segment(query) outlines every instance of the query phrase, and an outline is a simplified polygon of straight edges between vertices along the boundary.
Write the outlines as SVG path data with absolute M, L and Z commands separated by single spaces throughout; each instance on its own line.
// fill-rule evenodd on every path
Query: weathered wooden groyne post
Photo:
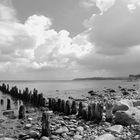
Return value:
M 52 109 L 52 98 L 48 98 L 48 100 L 49 104 L 48 102 L 49 106 L 48 104 L 49 109 Z
M 11 103 L 10 99 L 7 99 L 7 110 L 10 110 L 11 108 Z
M 61 99 L 58 99 L 57 102 L 57 111 L 60 112 L 61 112 Z
M 90 122 L 92 119 L 92 115 L 91 104 L 89 104 L 88 107 L 88 118 L 87 118 Z
M 42 113 L 42 134 L 40 135 L 50 137 L 51 136 L 50 125 L 50 114 L 46 111 Z
M 4 100 L 2 99 L 0 101 L 2 106 L 4 104 Z
M 71 114 L 76 114 L 77 112 L 77 108 L 76 101 L 72 101 L 71 110 Z
M 65 104 L 66 106 L 65 100 L 62 100 L 61 105 L 61 112 L 64 113 L 65 111 Z
M 82 116 L 83 104 L 81 101 L 79 104 L 78 113 L 78 117 Z
M 20 119 L 24 119 L 25 117 L 25 109 L 24 105 L 21 105 L 19 109 L 19 114 L 18 118 Z
M 67 100 L 66 102 L 65 109 L 64 113 L 65 111 L 65 115 L 70 115 L 71 113 L 71 105 L 69 100 Z

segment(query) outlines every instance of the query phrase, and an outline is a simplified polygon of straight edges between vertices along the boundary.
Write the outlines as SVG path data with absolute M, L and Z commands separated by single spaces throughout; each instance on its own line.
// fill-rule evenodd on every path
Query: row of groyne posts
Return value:
M 38 93 L 38 92 L 35 88 L 33 91 L 29 91 L 28 87 L 27 89 L 26 87 L 23 91 L 19 90 L 16 86 L 10 88 L 8 84 L 4 84 L 0 85 L 0 90 L 3 94 L 7 94 L 19 100 L 21 100 L 26 103 L 28 103 L 36 107 L 45 107 L 55 112 L 59 112 L 64 114 L 65 115 L 76 115 L 78 119 L 79 118 L 83 119 L 87 121 L 94 121 L 98 123 L 102 121 L 106 121 L 106 109 L 104 103 L 105 102 L 94 102 L 86 103 L 81 101 L 69 100 L 65 100 L 52 98 L 48 98 L 48 100 L 44 98 L 42 93 Z M 42 113 L 42 136 L 49 136 L 51 135 L 50 128 L 50 113 L 47 113 L 50 111 L 46 111 Z M 25 118 L 25 109 L 24 105 L 21 105 L 19 109 L 19 119 L 21 119 Z M 10 101 L 11 100 L 7 99 L 7 109 L 10 109 Z

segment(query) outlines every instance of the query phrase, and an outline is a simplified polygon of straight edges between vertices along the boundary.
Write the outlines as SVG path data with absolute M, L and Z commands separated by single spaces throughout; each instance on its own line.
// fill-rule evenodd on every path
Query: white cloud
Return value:
M 79 35 L 73 38 L 69 37 L 69 32 L 65 30 L 62 30 L 58 32 L 51 28 L 52 23 L 50 18 L 46 17 L 42 15 L 35 15 L 31 16 L 26 20 L 24 24 L 20 23 L 17 19 L 15 10 L 11 7 L 8 7 L 8 5 L 1 3 L 0 4 L 0 58 L 2 66 L 0 69 L 3 71 L 9 71 L 10 73 L 9 69 L 13 69 L 12 73 L 13 72 L 16 72 L 30 70 L 30 69 L 35 70 L 39 70 L 49 68 L 66 68 L 68 69 L 72 67 L 76 60 L 87 55 L 91 51 L 92 47 L 92 46 L 91 42 L 90 44 L 87 37 L 83 35 Z
M 86 8 L 94 7 L 96 5 L 100 10 L 102 15 L 104 11 L 105 12 L 115 4 L 116 2 L 121 1 L 123 3 L 127 4 L 128 5 L 128 9 L 131 11 L 135 10 L 138 5 L 140 5 L 140 1 L 138 0 L 81 0 L 81 5 L 82 5 Z

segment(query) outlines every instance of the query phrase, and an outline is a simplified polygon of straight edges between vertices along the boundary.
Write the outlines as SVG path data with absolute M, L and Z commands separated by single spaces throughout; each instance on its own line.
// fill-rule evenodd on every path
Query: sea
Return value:
M 76 99 L 80 99 L 85 98 L 88 96 L 90 96 L 88 93 L 88 91 L 92 90 L 97 91 L 102 91 L 102 90 L 107 88 L 111 88 L 115 89 L 119 87 L 119 86 L 124 87 L 130 88 L 134 86 L 135 86 L 135 89 L 140 89 L 140 82 L 138 81 L 134 81 L 116 80 L 75 80 L 56 80 L 54 81 L 0 81 L 0 84 L 4 83 L 9 84 L 10 88 L 13 86 L 16 86 L 21 90 L 25 89 L 27 87 L 28 89 L 32 91 L 35 87 L 38 91 L 38 93 L 43 93 L 44 97 L 46 98 L 50 97 L 57 98 L 67 99 L 70 97 L 72 97 Z M 15 111 L 15 114 L 18 114 L 18 112 L 20 105 L 20 101 L 19 101 L 15 99 L 11 98 L 12 97 L 5 94 L 1 93 L 0 94 L 0 101 L 3 100 L 3 105 L 1 102 L 0 109 L 0 116 L 2 116 L 3 112 L 7 110 L 7 99 L 10 99 L 11 101 L 11 109 Z M 28 108 L 29 110 L 30 106 L 26 106 L 26 110 Z
M 67 96 L 69 96 L 71 93 L 74 97 L 74 93 L 77 97 L 77 94 L 79 94 L 78 98 L 79 97 L 89 90 L 101 90 L 105 88 L 111 88 L 115 89 L 119 86 L 126 87 L 131 87 L 136 86 L 138 89 L 140 86 L 140 81 L 135 81 L 117 80 L 51 80 L 41 81 L 37 80 L 39 81 L 1 81 L 0 84 L 4 83 L 3 82 L 8 84 L 11 86 L 9 87 L 16 86 L 22 90 L 27 87 L 30 89 L 28 90 L 33 90 L 35 87 L 38 91 L 38 93 L 43 93 L 43 94 L 46 98 L 52 96 L 58 96 L 62 94 L 62 97 Z

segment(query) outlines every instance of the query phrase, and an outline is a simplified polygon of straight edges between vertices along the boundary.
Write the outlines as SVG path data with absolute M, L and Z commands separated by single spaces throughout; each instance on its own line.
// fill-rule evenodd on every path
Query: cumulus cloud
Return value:
M 131 47 L 135 46 L 140 44 L 140 29 L 139 27 L 140 21 L 138 17 L 140 14 L 140 7 L 136 8 L 135 11 L 131 12 L 130 11 L 127 6 L 129 6 L 124 2 L 126 1 L 118 0 L 115 5 L 114 5 L 107 11 L 102 14 L 104 15 L 95 15 L 90 18 L 87 23 L 87 27 L 88 25 L 92 30 L 89 31 L 89 34 L 91 41 L 95 43 L 96 48 L 97 52 L 107 54 L 113 54 L 111 55 L 118 54 L 123 54 L 128 51 L 128 48 Z
M 51 68 L 56 69 L 60 68 L 60 69 L 64 68 L 71 69 L 75 64 L 76 59 L 83 57 L 90 52 L 92 48 L 92 44 L 88 40 L 87 36 L 80 34 L 71 39 L 70 34 L 67 30 L 62 30 L 58 32 L 51 28 L 52 22 L 50 18 L 42 15 L 32 15 L 26 20 L 24 24 L 20 23 L 16 17 L 16 13 L 14 9 L 5 3 L 0 1 L 0 54 L 1 71 L 17 72 L 26 71 L 31 71 L 29 70 L 36 71 Z
M 2 77 L 4 72 L 8 72 L 9 76 L 19 73 L 24 77 L 35 76 L 36 79 L 42 78 L 53 77 L 58 78 L 62 77 L 69 78 L 73 75 L 73 77 L 102 76 L 107 75 L 105 76 L 123 75 L 131 73 L 132 70 L 136 74 L 140 68 L 138 60 L 140 59 L 140 48 L 139 50 L 140 42 L 140 22 L 139 18 L 140 12 L 140 6 L 138 0 L 116 0 L 82 0 L 82 4 L 87 8 L 97 7 L 102 12 L 95 14 L 95 13 L 88 19 L 84 20 L 84 25 L 86 26 L 87 30 L 82 33 L 80 33 L 74 37 L 70 37 L 70 32 L 64 29 L 59 31 L 52 29 L 52 20 L 48 17 L 41 15 L 33 15 L 27 18 L 26 23 L 21 23 L 17 18 L 14 8 L 0 1 L 0 74 Z
M 102 74 L 111 76 L 118 75 L 126 76 L 131 73 L 139 73 L 140 65 L 139 67 L 140 51 L 140 29 L 139 24 L 140 26 L 140 21 L 138 17 L 140 16 L 140 4 L 139 0 L 120 0 L 112 1 L 110 2 L 105 0 L 101 0 L 100 2 L 97 0 L 89 0 L 89 4 L 91 1 L 96 3 L 101 12 L 100 14 L 93 14 L 90 18 L 85 20 L 83 24 L 88 30 L 86 34 L 89 36 L 90 40 L 94 45 L 94 52 L 92 49 L 92 51 L 86 58 L 78 60 L 78 64 L 82 66 L 84 66 L 90 71 L 87 73 L 93 73 L 97 71 L 99 72 L 95 74 L 101 76 Z M 102 1 L 104 3 L 99 3 Z M 85 8 L 89 8 L 88 6 Z M 88 2 L 88 0 L 85 1 Z M 92 6 L 94 5 L 89 5 Z

